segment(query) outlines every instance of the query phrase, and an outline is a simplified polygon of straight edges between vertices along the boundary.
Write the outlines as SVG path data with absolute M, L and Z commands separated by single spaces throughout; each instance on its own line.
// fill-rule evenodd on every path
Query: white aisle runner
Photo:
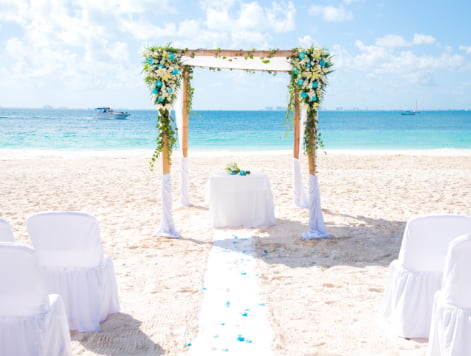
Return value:
M 200 317 L 199 334 L 190 347 L 190 354 L 195 356 L 214 355 L 220 355 L 267 356 L 271 355 L 272 333 L 266 317 L 266 307 L 259 295 L 258 277 L 252 244 L 252 239 L 237 235 L 238 231 L 214 230 L 213 240 L 214 244 L 209 256 L 204 288 L 204 297 Z

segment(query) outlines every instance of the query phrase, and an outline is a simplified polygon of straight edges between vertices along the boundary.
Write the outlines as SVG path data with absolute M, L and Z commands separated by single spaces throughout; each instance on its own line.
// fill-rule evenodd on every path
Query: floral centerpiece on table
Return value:
M 233 163 L 228 164 L 225 169 L 228 174 L 235 175 L 240 174 L 241 176 L 250 175 L 250 171 L 248 170 L 242 170 L 238 167 L 237 163 L 233 162 Z

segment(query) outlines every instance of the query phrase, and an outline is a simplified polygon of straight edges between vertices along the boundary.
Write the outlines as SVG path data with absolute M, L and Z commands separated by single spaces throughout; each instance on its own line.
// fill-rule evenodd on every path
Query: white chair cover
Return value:
M 7 242 L 15 242 L 14 237 L 10 224 L 4 219 L 0 218 L 0 241 Z
M 317 176 L 313 175 L 310 175 L 310 181 L 309 213 L 309 230 L 301 235 L 305 239 L 325 238 L 329 238 L 329 236 L 326 232 L 321 206 L 320 197 L 319 185 Z
M 72 355 L 70 337 L 64 305 L 59 295 L 47 295 L 47 291 L 37 258 L 34 254 L 34 250 L 27 246 L 14 243 L 2 242 L 0 248 L 0 355 L 43 356 L 67 356 Z
M 162 175 L 161 195 L 162 199 L 161 206 L 161 219 L 159 228 L 154 234 L 154 236 L 160 236 L 178 238 L 182 236 L 176 231 L 171 211 L 172 209 L 172 199 L 171 178 L 171 174 L 169 173 Z
M 428 354 L 430 356 L 454 356 L 471 355 L 471 285 L 470 281 L 471 265 L 471 234 L 467 234 L 454 239 L 450 244 L 443 273 L 442 289 L 436 293 L 434 300 Z
M 60 294 L 63 298 L 68 317 L 70 330 L 95 331 L 100 329 L 99 322 L 104 320 L 108 315 L 119 311 L 119 304 L 117 286 L 113 264 L 111 259 L 103 254 L 98 223 L 94 217 L 88 214 L 77 212 L 49 212 L 32 215 L 27 220 L 27 228 L 34 247 L 37 252 L 39 262 L 44 271 L 49 292 Z
M 431 215 L 412 218 L 407 222 L 403 236 L 399 257 L 390 264 L 389 274 L 385 290 L 385 317 L 390 323 L 393 332 L 399 336 L 407 338 L 427 338 L 429 334 L 434 293 L 440 289 L 442 273 L 448 247 L 451 241 L 458 236 L 471 231 L 471 217 L 459 215 Z

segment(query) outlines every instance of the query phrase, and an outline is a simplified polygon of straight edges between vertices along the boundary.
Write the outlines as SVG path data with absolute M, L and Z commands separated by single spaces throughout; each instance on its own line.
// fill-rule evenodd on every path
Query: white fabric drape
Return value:
M 293 158 L 294 192 L 293 190 L 294 198 L 294 206 L 297 208 L 309 208 L 309 201 L 305 192 L 300 164 L 300 160 L 296 158 Z
M 193 58 L 184 56 L 182 59 L 183 64 L 198 67 L 222 68 L 233 69 L 252 70 L 275 71 L 291 71 L 291 66 L 287 58 L 283 57 L 273 57 L 269 59 L 269 63 L 264 63 L 260 57 L 254 57 L 253 59 L 240 57 L 230 57 L 230 59 L 217 58 L 213 56 L 196 56 Z
M 224 174 L 215 174 L 210 177 L 209 184 L 209 208 L 213 226 L 217 228 L 242 226 L 246 227 L 271 226 L 276 224 L 271 186 L 270 180 L 266 174 L 258 173 L 253 173 L 246 176 Z
M 300 164 L 300 160 L 296 158 L 293 158 L 293 168 L 294 192 L 293 190 L 294 198 L 294 206 L 297 208 L 309 208 L 309 201 L 305 191 L 302 176 Z M 304 134 L 304 123 L 307 118 L 307 110 L 301 107 L 300 110 L 300 123 L 299 128 L 300 132 L 300 136 L 298 144 L 300 145 L 300 150 L 302 149 L 302 145 Z
M 309 180 L 310 187 L 309 206 L 310 211 L 309 216 L 309 230 L 303 233 L 302 235 L 304 239 L 327 238 L 330 236 L 326 234 L 324 221 L 321 207 L 319 187 L 318 178 L 314 175 L 310 175 Z
M 188 191 L 189 183 L 189 161 L 188 157 L 182 157 L 181 160 L 181 193 L 180 202 L 181 206 L 190 206 L 192 205 L 189 199 L 189 189 Z
M 192 205 L 189 199 L 189 161 L 188 157 L 184 157 L 182 149 L 183 147 L 183 138 L 182 134 L 183 122 L 183 94 L 181 90 L 179 90 L 174 104 L 174 109 L 178 133 L 179 147 L 182 152 L 181 163 L 181 175 L 180 198 L 180 202 L 181 206 L 190 206 Z
M 174 223 L 171 211 L 172 209 L 172 204 L 171 181 L 171 174 L 162 174 L 161 191 L 161 196 L 162 200 L 161 205 L 161 219 L 159 228 L 153 236 L 176 237 L 182 237 L 175 229 Z

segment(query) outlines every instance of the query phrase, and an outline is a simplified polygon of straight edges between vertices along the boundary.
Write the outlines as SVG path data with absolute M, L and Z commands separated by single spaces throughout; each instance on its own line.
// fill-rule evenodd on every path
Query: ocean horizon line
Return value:
M 206 112 L 257 112 L 261 111 L 274 112 L 286 112 L 287 108 L 281 109 L 276 108 L 270 109 L 266 108 L 250 109 L 215 109 L 193 108 L 192 107 L 191 112 L 205 111 Z M 319 112 L 334 112 L 339 113 L 344 112 L 348 113 L 357 112 L 403 112 L 412 111 L 409 109 L 366 109 L 358 108 L 336 109 L 332 109 L 320 109 Z M 84 110 L 93 110 L 97 107 L 79 107 L 75 108 L 71 107 L 16 107 L 0 106 L 0 110 L 73 110 L 81 111 Z M 462 108 L 460 109 L 422 109 L 415 112 L 419 114 L 422 112 L 467 112 L 471 111 L 471 108 Z M 157 108 L 132 108 L 120 106 L 105 106 L 102 107 L 111 107 L 115 110 L 140 111 L 157 111 Z

